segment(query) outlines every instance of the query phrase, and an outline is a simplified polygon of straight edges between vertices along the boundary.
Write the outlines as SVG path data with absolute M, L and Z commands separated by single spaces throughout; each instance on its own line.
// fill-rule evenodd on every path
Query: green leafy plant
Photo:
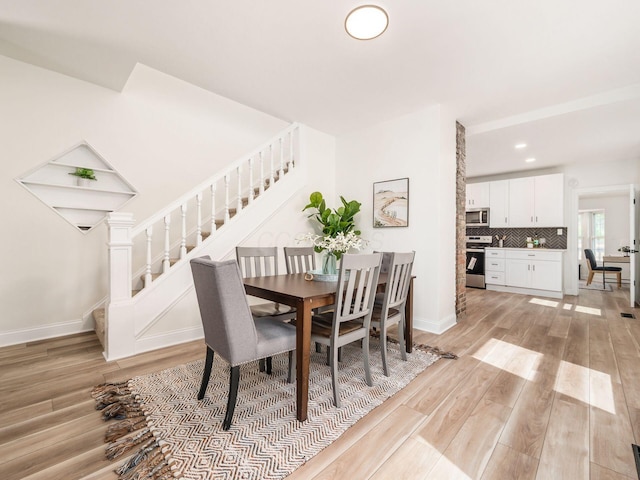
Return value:
M 94 171 L 91 169 L 79 167 L 76 167 L 76 168 L 75 172 L 72 172 L 68 174 L 73 175 L 82 178 L 93 180 L 98 180 L 95 176 Z
M 347 234 L 352 232 L 356 235 L 361 235 L 360 231 L 356 229 L 355 224 L 354 217 L 360 211 L 361 203 L 354 200 L 350 201 L 346 201 L 344 197 L 340 196 L 340 199 L 343 205 L 337 209 L 332 210 L 326 206 L 325 200 L 320 192 L 313 192 L 310 196 L 310 203 L 304 207 L 303 211 L 310 209 L 316 209 L 316 212 L 309 215 L 309 218 L 314 217 L 322 226 L 322 235 L 334 238 L 339 233 Z

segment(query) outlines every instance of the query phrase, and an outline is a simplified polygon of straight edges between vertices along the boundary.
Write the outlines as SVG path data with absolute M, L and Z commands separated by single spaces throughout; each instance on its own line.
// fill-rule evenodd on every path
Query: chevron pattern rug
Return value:
M 415 349 L 406 362 L 401 361 L 397 345 L 389 345 L 390 378 L 383 375 L 378 339 L 371 339 L 370 361 L 374 386 L 369 388 L 365 382 L 361 350 L 356 345 L 343 347 L 343 358 L 339 368 L 342 408 L 333 407 L 330 368 L 325 365 L 326 353 L 311 353 L 308 417 L 307 422 L 297 422 L 295 414 L 295 384 L 286 384 L 287 354 L 274 357 L 272 377 L 260 372 L 256 361 L 241 367 L 240 387 L 233 423 L 229 431 L 222 430 L 228 390 L 229 368 L 225 361 L 216 356 L 207 392 L 202 402 L 196 399 L 202 376 L 203 360 L 179 366 L 157 373 L 138 377 L 120 384 L 95 387 L 94 394 L 106 420 L 111 417 L 126 418 L 108 429 L 107 440 L 113 441 L 107 448 L 107 458 L 128 455 L 128 460 L 117 472 L 122 480 L 141 478 L 228 479 L 283 479 L 334 441 L 361 418 L 405 386 L 417 375 L 438 359 L 438 355 Z

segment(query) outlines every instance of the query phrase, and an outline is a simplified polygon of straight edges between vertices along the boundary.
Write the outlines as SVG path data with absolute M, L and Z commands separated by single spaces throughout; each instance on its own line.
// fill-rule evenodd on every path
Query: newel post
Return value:
M 135 354 L 135 336 L 130 304 L 132 284 L 132 227 L 134 223 L 133 214 L 129 213 L 111 212 L 107 217 L 106 221 L 109 232 L 109 263 L 108 267 L 109 279 L 109 297 L 106 312 L 106 352 L 107 361 Z
M 107 221 L 109 232 L 109 282 L 110 302 L 116 302 L 122 300 L 127 300 L 131 298 L 132 280 L 132 240 L 131 231 L 134 224 L 133 214 L 129 213 L 110 212 L 107 217 Z

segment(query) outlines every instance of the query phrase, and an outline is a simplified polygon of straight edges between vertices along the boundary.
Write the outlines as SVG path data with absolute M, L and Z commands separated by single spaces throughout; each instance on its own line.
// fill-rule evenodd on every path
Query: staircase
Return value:
M 201 184 L 134 228 L 133 216 L 127 213 L 113 212 L 106 218 L 109 229 L 109 294 L 102 304 L 92 312 L 96 333 L 105 350 L 104 355 L 109 360 L 126 357 L 144 351 L 202 337 L 202 329 L 178 329 L 164 340 L 150 342 L 142 337 L 167 312 L 193 289 L 188 259 L 208 254 L 215 259 L 220 259 L 231 253 L 238 244 L 267 219 L 297 191 L 296 171 L 299 164 L 299 125 L 293 124 L 274 138 Z

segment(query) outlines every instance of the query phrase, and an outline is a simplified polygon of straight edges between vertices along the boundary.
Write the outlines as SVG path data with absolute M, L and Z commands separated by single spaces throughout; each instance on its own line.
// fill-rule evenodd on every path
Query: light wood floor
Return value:
M 442 336 L 417 332 L 415 340 L 458 353 L 459 360 L 439 360 L 404 389 L 351 428 L 341 438 L 294 473 L 289 479 L 505 479 L 637 479 L 631 444 L 640 441 L 640 310 L 628 308 L 628 290 L 605 292 L 581 289 L 579 297 L 566 297 L 561 301 L 468 289 L 468 315 Z M 93 385 L 110 380 L 120 380 L 204 357 L 203 342 L 195 342 L 114 362 L 104 362 L 94 333 L 0 348 L 0 479 L 114 479 L 113 468 L 104 458 L 103 434 L 107 426 L 101 420 L 88 393 Z M 639 319 L 622 319 L 620 312 L 633 312 Z

